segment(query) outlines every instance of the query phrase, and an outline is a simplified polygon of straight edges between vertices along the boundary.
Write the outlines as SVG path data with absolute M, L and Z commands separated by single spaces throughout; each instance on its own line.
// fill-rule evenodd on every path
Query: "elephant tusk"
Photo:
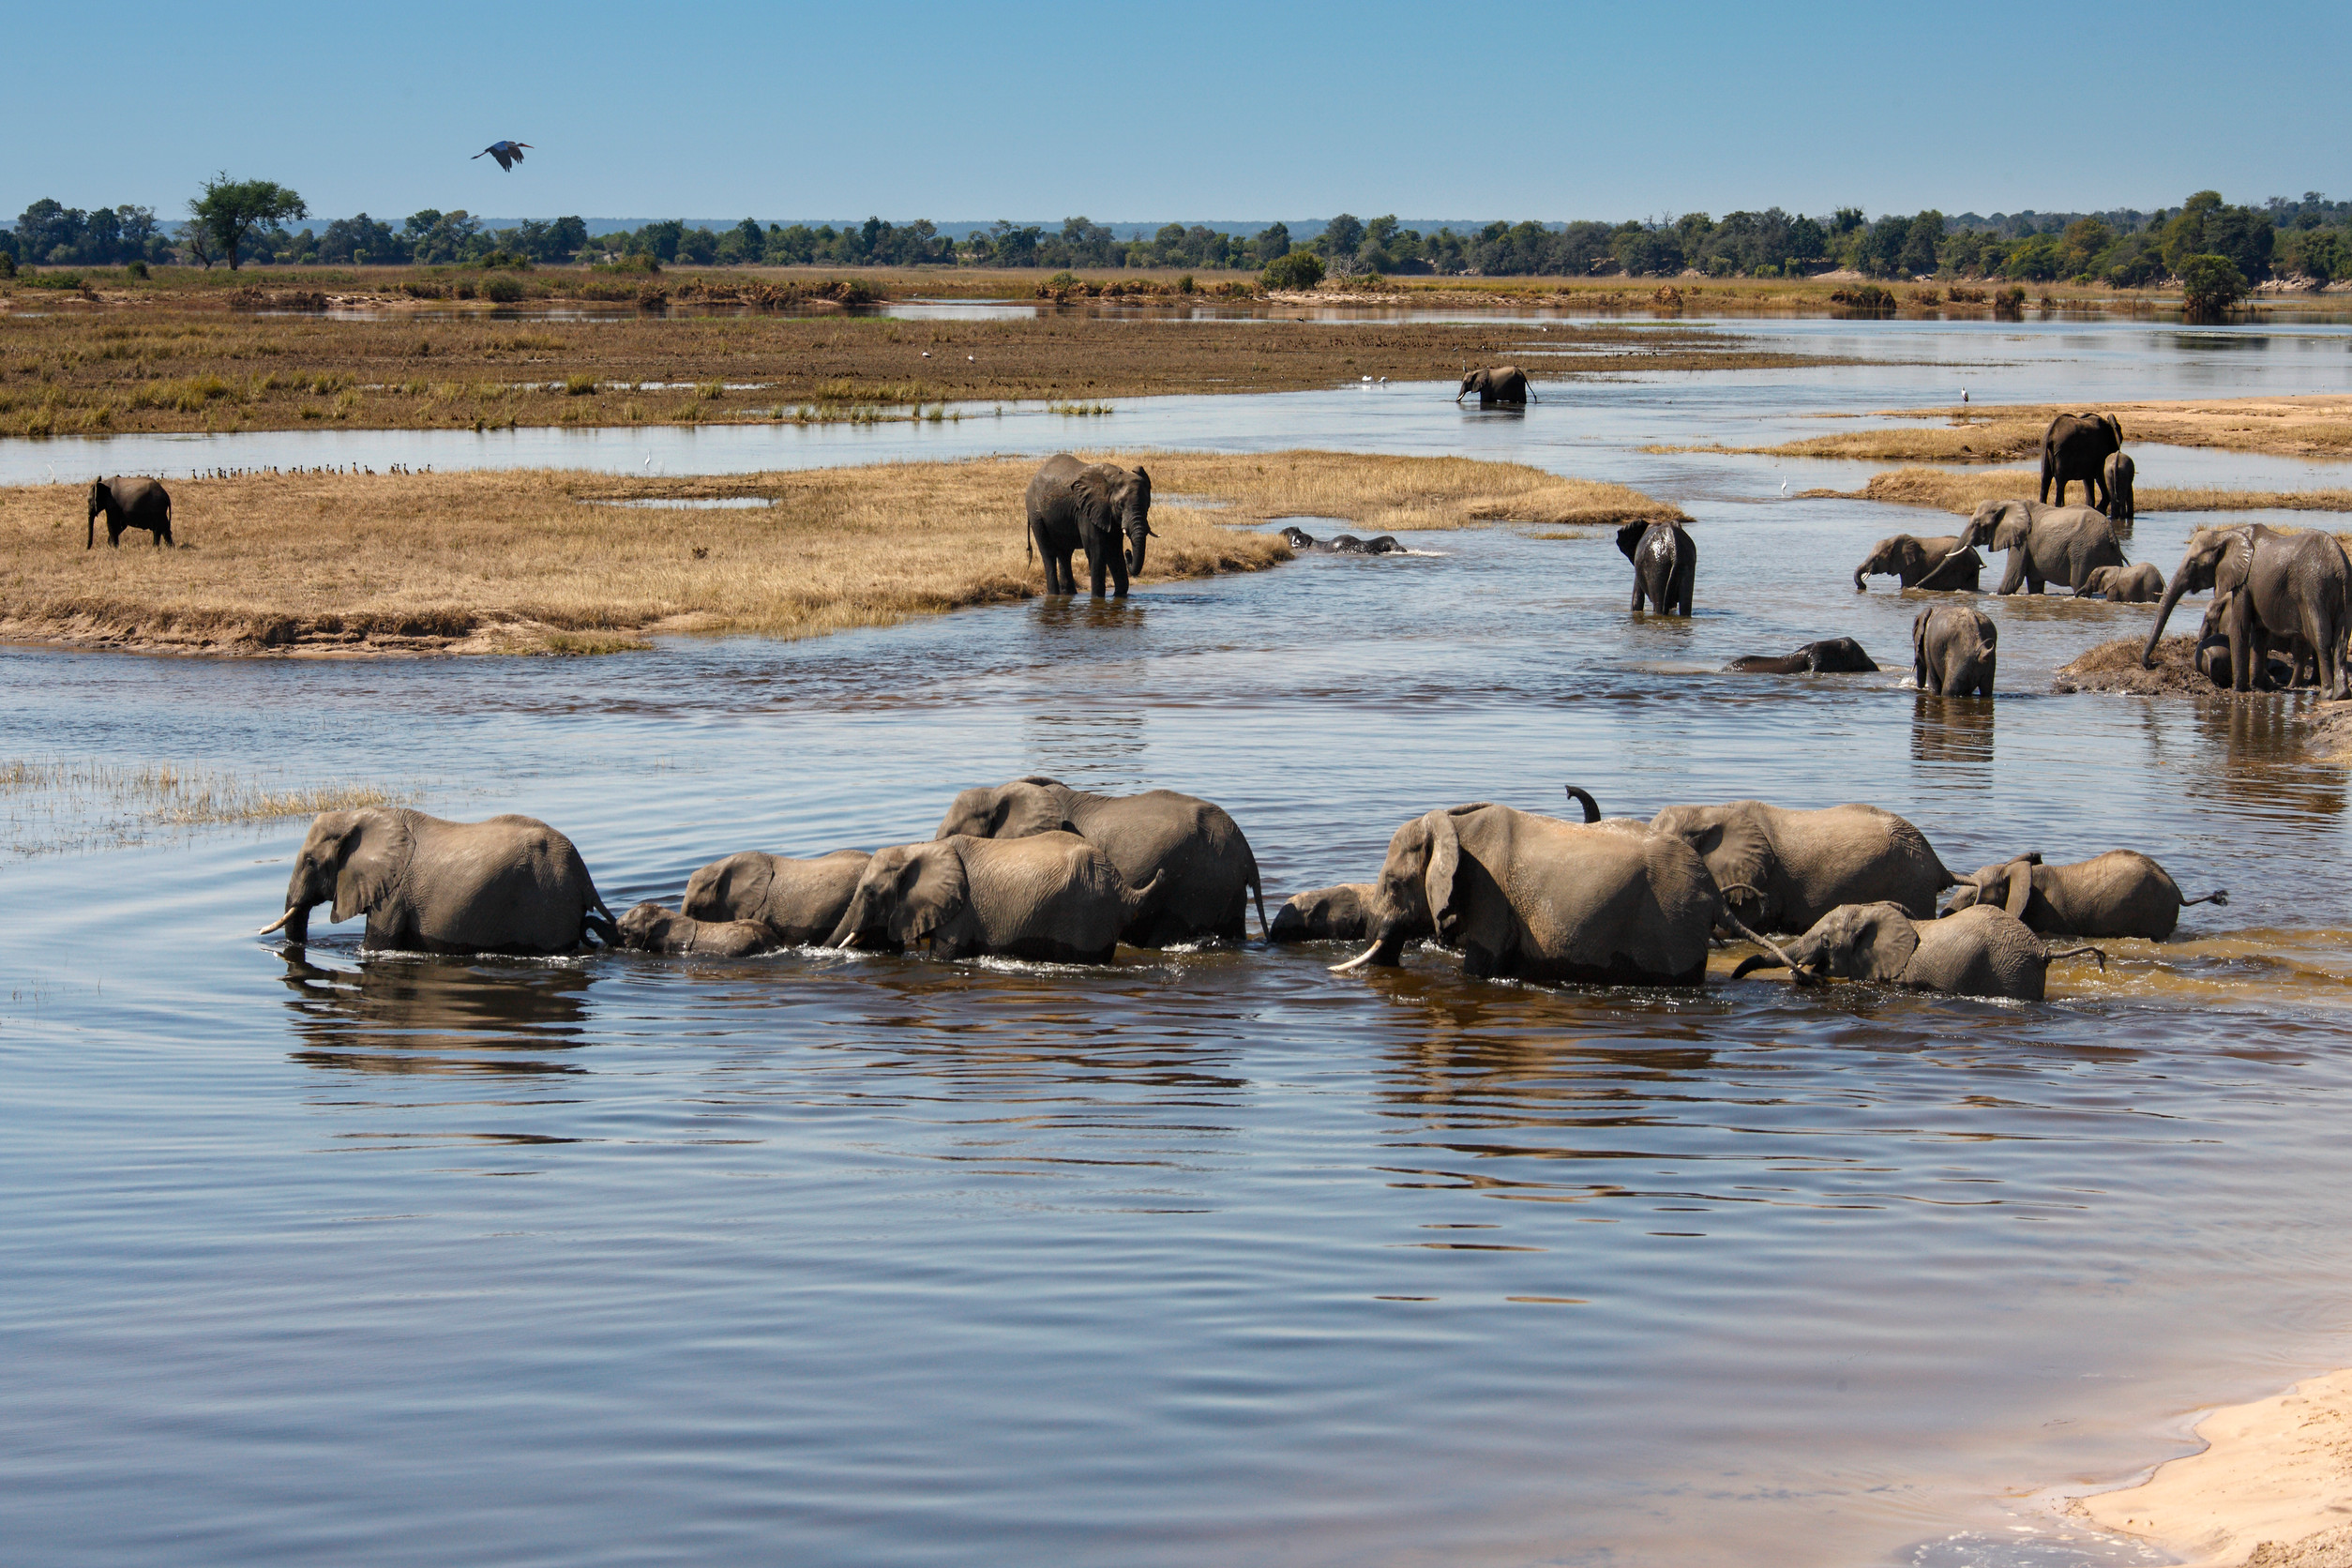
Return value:
M 1330 966 L 1330 972 L 1335 973 L 1349 972 L 1372 961 L 1380 952 L 1380 945 L 1377 942 L 1373 946 L 1355 958 L 1341 964 Z
M 277 920 L 255 932 L 255 936 L 266 936 L 279 931 L 300 912 L 294 907 L 288 907 Z

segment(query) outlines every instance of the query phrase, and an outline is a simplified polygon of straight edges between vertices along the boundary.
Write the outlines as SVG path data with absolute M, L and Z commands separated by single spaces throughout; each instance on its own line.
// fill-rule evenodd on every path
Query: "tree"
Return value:
M 2244 299 L 2247 292 L 2246 279 L 2230 258 L 2217 254 L 2203 254 L 2187 257 L 2179 270 L 2184 290 L 2183 315 L 2194 320 L 2214 318 Z
M 1354 215 L 1342 212 L 1328 222 L 1320 237 L 1323 254 L 1334 270 L 1347 271 L 1366 234 L 1364 225 Z
M 223 170 L 206 183 L 201 195 L 188 202 L 194 228 L 201 231 L 207 244 L 198 254 L 208 268 L 213 255 L 225 259 L 233 271 L 240 265 L 240 251 L 263 225 L 279 225 L 289 219 L 309 217 L 307 205 L 294 190 L 267 180 L 232 181 Z
M 1262 270 L 1260 281 L 1264 287 L 1274 291 L 1301 292 L 1314 288 L 1324 277 L 1322 262 L 1310 251 L 1294 250 L 1287 252 Z

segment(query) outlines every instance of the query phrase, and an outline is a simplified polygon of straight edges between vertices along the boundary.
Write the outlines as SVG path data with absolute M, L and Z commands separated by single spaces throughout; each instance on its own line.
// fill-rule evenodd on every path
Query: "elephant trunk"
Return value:
M 2181 596 L 2189 590 L 2192 573 L 2185 563 L 2168 585 L 2160 605 L 2159 611 L 2144 648 L 2140 662 L 2143 669 L 2153 669 L 2155 653 L 2170 616 Z
M 855 894 L 838 924 L 822 945 L 842 949 L 851 947 L 864 930 L 870 916 L 871 899 L 862 889 Z
M 1861 565 L 1858 565 L 1853 574 L 1853 581 L 1855 589 L 1858 593 L 1866 592 L 1865 571 L 1870 563 L 1866 562 Z
M 1129 521 L 1126 529 L 1128 540 L 1127 558 L 1128 569 L 1131 575 L 1139 576 L 1144 569 L 1147 552 L 1147 541 L 1152 535 L 1147 520 L 1138 518 Z
M 1742 938 L 1768 949 L 1774 966 L 1789 968 L 1792 980 L 1799 985 L 1811 985 L 1814 979 L 1803 967 L 1796 963 L 1783 948 L 1749 927 L 1733 912 L 1726 898 L 1723 912 L 1723 921 Z M 1735 969 L 1734 979 L 1755 967 L 1763 967 L 1767 961 L 1762 954 L 1744 960 Z

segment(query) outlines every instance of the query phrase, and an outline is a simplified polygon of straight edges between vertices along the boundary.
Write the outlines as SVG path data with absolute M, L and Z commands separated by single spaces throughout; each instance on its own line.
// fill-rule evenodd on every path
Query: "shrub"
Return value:
M 10 252 L 0 250 L 0 279 L 13 279 L 17 274 L 17 264 L 15 256 Z
M 1312 289 L 1321 281 L 1325 269 L 1320 260 L 1309 252 L 1294 250 L 1270 264 L 1260 274 L 1260 282 L 1269 290 L 1297 292 Z
M 577 373 L 567 377 L 562 385 L 566 396 L 575 397 L 598 395 L 600 389 L 597 378 L 591 373 Z
M 1831 302 L 1860 313 L 1877 314 L 1892 314 L 1897 307 L 1897 296 L 1893 291 L 1876 284 L 1866 284 L 1857 288 L 1840 288 L 1831 294 Z
M 523 299 L 525 291 L 520 281 L 510 274 L 487 278 L 480 288 L 483 295 L 495 303 L 511 304 Z
M 30 277 L 25 280 L 33 287 L 61 291 L 72 291 L 81 289 L 83 280 L 81 274 L 69 272 L 53 272 Z
M 150 278 L 150 271 L 146 263 L 143 260 L 133 259 L 127 267 L 126 272 L 128 277 L 138 279 L 146 279 Z
M 2248 290 L 2245 279 L 2235 263 L 2224 255 L 2207 253 L 2190 256 L 2182 262 L 2179 274 L 2183 289 L 2183 316 L 2209 319 L 2219 315 L 2242 301 Z

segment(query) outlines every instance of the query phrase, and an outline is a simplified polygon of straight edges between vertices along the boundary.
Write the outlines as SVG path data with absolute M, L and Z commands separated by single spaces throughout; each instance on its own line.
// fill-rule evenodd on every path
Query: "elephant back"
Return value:
M 2025 923 L 1998 907 L 1981 903 L 1939 919 L 1918 924 L 1920 942 L 1902 977 L 1906 985 L 1961 994 L 2038 1002 L 2044 999 L 2048 960 L 2045 946 Z

